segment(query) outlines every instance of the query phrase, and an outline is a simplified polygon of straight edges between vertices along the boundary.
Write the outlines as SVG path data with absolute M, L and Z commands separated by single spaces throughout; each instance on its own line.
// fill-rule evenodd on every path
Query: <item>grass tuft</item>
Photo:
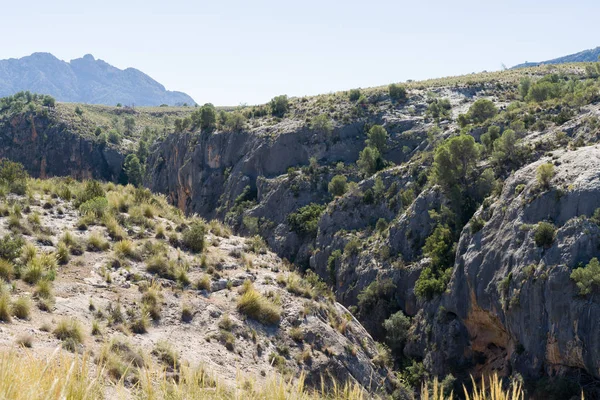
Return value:
M 238 311 L 247 316 L 264 324 L 276 324 L 280 321 L 281 313 L 280 308 L 262 295 L 256 290 L 250 281 L 246 281 L 244 284 L 242 289 L 243 293 L 239 299 L 237 305 Z

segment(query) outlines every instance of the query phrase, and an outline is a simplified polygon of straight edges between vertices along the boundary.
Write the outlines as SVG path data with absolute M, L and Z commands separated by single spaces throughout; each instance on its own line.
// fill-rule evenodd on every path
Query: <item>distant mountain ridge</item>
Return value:
M 111 65 L 88 54 L 83 57 L 66 62 L 59 59 L 49 53 L 36 53 L 19 59 L 0 60 L 0 97 L 8 96 L 20 91 L 29 91 L 42 94 L 48 94 L 63 102 L 79 102 L 83 103 L 113 105 L 118 104 L 144 106 L 195 104 L 194 100 L 187 94 L 180 92 L 166 90 L 164 86 L 139 70 L 132 68 L 122 70 Z
M 559 64 L 577 62 L 593 62 L 598 61 L 598 57 L 600 56 L 600 46 L 595 48 L 586 50 L 573 54 L 545 61 L 539 62 L 528 62 L 514 66 L 511 69 L 528 67 L 537 66 L 541 64 Z

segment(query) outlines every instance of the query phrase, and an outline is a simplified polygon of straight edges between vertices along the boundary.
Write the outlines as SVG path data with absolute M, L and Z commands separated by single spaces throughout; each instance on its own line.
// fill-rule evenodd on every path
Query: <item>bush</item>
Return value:
M 438 225 L 430 236 L 426 239 L 423 251 L 424 256 L 431 258 L 431 263 L 434 268 L 438 268 L 450 266 L 453 262 L 453 246 L 452 233 L 448 226 L 444 225 Z
M 469 110 L 467 115 L 469 119 L 475 123 L 482 123 L 489 119 L 494 117 L 498 111 L 496 107 L 493 102 L 487 99 L 479 99 L 472 104 Z
M 123 167 L 124 172 L 128 183 L 134 186 L 138 186 L 142 184 L 143 179 L 144 169 L 137 155 L 133 154 L 129 154 L 125 159 Z
M 97 197 L 82 203 L 79 207 L 79 211 L 82 216 L 92 216 L 96 218 L 102 218 L 105 214 L 108 208 L 108 200 L 104 197 Z
M 556 230 L 554 226 L 550 223 L 545 222 L 541 222 L 536 225 L 534 236 L 534 241 L 538 247 L 544 246 L 543 247 L 547 248 L 551 247 L 555 239 Z
M 344 248 L 344 255 L 346 258 L 358 255 L 360 251 L 361 247 L 361 243 L 359 239 L 355 237 L 351 238 L 346 244 Z
M 360 152 L 359 157 L 357 164 L 361 171 L 367 175 L 371 175 L 380 170 L 384 167 L 384 161 L 379 151 L 374 147 L 367 146 Z
M 387 221 L 383 218 L 379 218 L 376 224 L 376 230 L 380 233 L 382 233 L 387 229 L 388 225 Z
M 287 95 L 279 95 L 281 96 L 274 97 L 269 103 L 270 110 L 272 115 L 278 117 L 283 117 L 289 108 L 289 104 Z
M 19 257 L 20 257 L 24 243 L 24 239 L 20 236 L 10 235 L 6 234 L 0 241 L 0 258 L 10 261 L 13 261 Z
M 388 137 L 389 137 L 388 133 L 383 126 L 379 125 L 374 125 L 368 132 L 368 136 L 367 145 L 375 148 L 381 153 L 386 149 L 387 145 Z
M 333 177 L 328 185 L 328 189 L 330 193 L 334 196 L 341 196 L 345 194 L 347 190 L 347 186 L 348 186 L 346 177 L 342 175 L 337 175 Z
M 22 164 L 11 161 L 3 158 L 4 159 L 0 159 L 0 184 L 3 184 L 7 186 L 11 192 L 20 195 L 26 194 L 28 174 L 25 170 Z
M 202 252 L 205 246 L 205 241 L 206 227 L 204 223 L 200 221 L 196 221 L 191 223 L 190 227 L 183 234 L 182 240 L 184 245 L 191 251 L 195 253 L 199 253 Z
M 553 163 L 546 163 L 539 166 L 537 170 L 537 181 L 543 188 L 547 189 L 550 187 L 550 183 L 556 172 Z
M 395 101 L 405 101 L 407 98 L 407 91 L 405 87 L 401 85 L 393 84 L 388 85 L 388 90 L 390 98 Z
M 326 206 L 313 203 L 309 204 L 309 205 L 302 207 L 288 216 L 288 222 L 292 230 L 300 235 L 308 237 L 315 237 L 317 233 L 318 225 L 319 220 L 324 211 Z
M 571 273 L 571 279 L 574 280 L 579 290 L 579 294 L 583 296 L 590 294 L 600 288 L 600 263 L 597 258 L 592 258 L 586 266 L 577 268 Z
M 312 118 L 310 122 L 310 129 L 315 131 L 324 133 L 329 136 L 333 130 L 333 126 L 330 118 L 325 114 L 321 114 Z
M 391 300 L 396 286 L 390 278 L 381 280 L 378 278 L 357 295 L 358 300 L 358 305 L 361 315 L 368 315 L 369 312 L 376 307 L 378 303 L 383 302 L 389 303 Z
M 441 294 L 445 291 L 451 275 L 452 268 L 449 268 L 441 272 L 435 272 L 429 267 L 425 267 L 422 271 L 416 283 L 415 282 L 414 292 L 417 297 L 421 299 L 431 299 L 436 295 Z
M 78 208 L 82 204 L 90 200 L 101 197 L 105 197 L 105 192 L 102 186 L 99 182 L 94 180 L 91 180 L 86 182 L 84 190 L 78 195 L 76 205 Z
M 361 96 L 361 92 L 360 89 L 351 89 L 349 92 L 349 100 L 353 102 L 357 101 Z
M 386 341 L 392 350 L 401 350 L 407 338 L 409 329 L 411 325 L 410 319 L 401 311 L 398 311 L 383 322 L 383 326 L 386 332 Z
M 461 190 L 465 190 L 471 176 L 472 175 L 479 157 L 479 153 L 473 137 L 469 135 L 460 135 L 447 140 L 436 149 L 432 171 L 433 179 L 436 183 L 440 184 L 446 193 L 450 193 L 457 189 Z
M 281 311 L 279 307 L 263 296 L 255 289 L 250 281 L 245 281 L 243 289 L 244 292 L 238 301 L 237 306 L 238 311 L 243 314 L 264 324 L 276 324 L 279 322 L 281 315 Z

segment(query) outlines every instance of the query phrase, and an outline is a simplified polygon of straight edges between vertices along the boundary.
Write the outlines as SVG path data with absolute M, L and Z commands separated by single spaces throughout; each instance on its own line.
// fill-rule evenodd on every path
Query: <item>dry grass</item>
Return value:
M 29 352 L 22 353 L 12 352 L 0 354 L 0 398 L 15 400 L 57 400 L 64 399 L 75 400 L 96 399 L 103 398 L 103 387 L 99 372 L 92 372 L 89 368 L 89 363 L 87 358 L 70 357 L 57 351 L 48 360 L 41 360 L 36 358 Z
M 250 281 L 246 281 L 242 289 L 243 293 L 239 299 L 237 304 L 237 308 L 242 314 L 266 324 L 275 324 L 279 322 L 281 314 L 281 311 L 279 307 L 266 298 L 255 289 Z
M 485 377 L 481 379 L 481 384 L 477 385 L 476 381 L 472 377 L 473 388 L 471 392 L 463 386 L 465 400 L 525 400 L 525 393 L 521 384 L 513 382 L 509 389 L 504 389 L 501 379 L 495 374 L 487 379 L 487 386 Z M 421 400 L 453 400 L 454 395 L 445 396 L 441 383 L 436 379 L 429 385 L 422 387 L 421 392 Z
M 151 363 L 148 358 L 124 342 L 112 341 L 104 346 L 98 358 L 99 368 L 90 370 L 91 362 L 87 355 L 76 357 L 66 355 L 58 350 L 47 359 L 38 359 L 29 351 L 0 353 L 0 398 L 20 400 L 63 399 L 77 400 L 114 398 L 114 394 L 108 394 L 109 383 L 105 376 L 111 377 L 116 383 L 116 391 L 120 394 L 119 398 L 128 398 L 166 400 L 202 399 L 211 400 L 241 399 L 248 400 L 363 400 L 369 397 L 358 385 L 349 384 L 341 385 L 334 383 L 328 386 L 323 382 L 319 390 L 306 388 L 303 374 L 295 382 L 276 375 L 263 382 L 240 376 L 235 387 L 225 386 L 204 368 L 191 366 L 177 361 L 177 355 L 158 345 L 154 352 L 163 365 L 177 366 L 178 374 L 175 380 L 162 366 Z M 515 383 L 509 390 L 505 390 L 500 379 L 495 375 L 483 381 L 470 393 L 465 389 L 465 399 L 470 400 L 524 400 L 525 396 L 521 386 Z M 430 386 L 422 389 L 420 399 L 425 400 L 452 400 L 454 396 L 444 396 L 441 384 L 435 379 Z M 134 389 L 126 388 L 123 377 L 135 375 L 138 382 Z

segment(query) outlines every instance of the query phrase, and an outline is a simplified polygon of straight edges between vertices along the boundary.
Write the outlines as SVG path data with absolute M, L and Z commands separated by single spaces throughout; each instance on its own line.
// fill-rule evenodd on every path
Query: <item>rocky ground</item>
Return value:
M 9 293 L 13 303 L 19 298 L 27 298 L 34 304 L 29 315 L 1 324 L 0 346 L 11 349 L 26 341 L 39 354 L 49 354 L 62 344 L 53 331 L 64 318 L 79 320 L 84 338 L 73 351 L 89 352 L 99 359 L 107 347 L 119 343 L 142 358 L 153 357 L 171 367 L 165 353 L 173 354 L 179 361 L 201 366 L 226 384 L 238 383 L 240 375 L 259 382 L 276 373 L 297 378 L 302 370 L 308 382 L 319 386 L 322 377 L 359 383 L 371 393 L 391 388 L 386 366 L 376 362 L 379 352 L 369 334 L 343 306 L 333 301 L 324 288 L 318 289 L 295 273 L 274 254 L 268 251 L 261 240 L 235 236 L 216 223 L 206 237 L 206 250 L 200 254 L 189 253 L 179 245 L 172 246 L 174 235 L 189 222 L 179 217 L 173 221 L 150 199 L 148 203 L 157 214 L 143 220 L 146 227 L 128 223 L 126 236 L 130 238 L 135 256 L 120 256 L 117 243 L 109 237 L 106 226 L 91 224 L 84 231 L 79 228 L 82 216 L 71 202 L 42 191 L 25 197 L 10 195 L 5 201 L 6 216 L 0 219 L 0 236 L 23 232 L 25 241 L 33 245 L 39 255 L 46 254 L 55 255 L 61 239 L 68 232 L 72 236 L 68 263 L 57 267 L 55 279 L 52 283 L 54 300 L 49 310 L 43 312 L 37 305 L 39 288 L 13 276 Z M 257 321 L 240 312 L 237 307 L 241 290 L 249 283 L 280 311 L 280 317 L 271 323 Z M 169 262 L 182 266 L 181 275 L 168 279 L 146 271 L 154 253 L 161 252 Z M 147 293 L 155 294 L 157 316 L 149 319 L 145 333 L 135 333 L 134 322 L 139 320 Z M 86 244 L 92 236 L 106 241 L 108 248 L 101 251 L 89 251 Z M 24 209 L 19 227 L 14 227 L 14 207 Z M 157 225 L 164 228 L 170 238 L 157 239 L 155 232 Z M 108 194 L 127 193 L 130 189 L 115 186 Z M 130 214 L 116 212 L 120 219 L 128 222 Z M 23 252 L 14 264 L 23 262 Z M 111 354 L 123 354 L 112 348 Z M 91 332 L 94 325 L 100 332 Z M 133 373 L 127 380 L 136 380 Z

